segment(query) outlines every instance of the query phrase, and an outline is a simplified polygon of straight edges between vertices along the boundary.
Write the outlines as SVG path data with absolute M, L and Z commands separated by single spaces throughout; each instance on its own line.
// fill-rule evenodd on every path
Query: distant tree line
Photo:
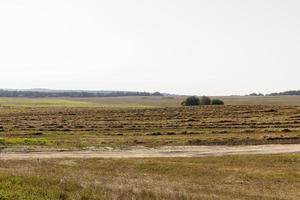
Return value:
M 52 92 L 32 91 L 12 90 L 0 90 L 0 97 L 32 97 L 30 98 L 39 97 L 111 97 L 132 96 L 162 96 L 162 94 L 158 92 L 153 93 L 145 92 L 141 92 L 121 91 L 105 91 L 101 92 L 83 91 L 50 91 Z
M 265 95 L 261 93 L 252 93 L 248 95 L 245 96 L 289 96 L 287 95 L 294 96 L 300 96 L 300 90 L 291 90 L 289 91 L 279 92 L 275 93 L 265 94 Z
M 283 92 L 275 93 L 271 93 L 267 95 L 269 96 L 274 96 L 285 95 L 289 95 L 296 96 L 300 95 L 300 90 L 292 90 Z

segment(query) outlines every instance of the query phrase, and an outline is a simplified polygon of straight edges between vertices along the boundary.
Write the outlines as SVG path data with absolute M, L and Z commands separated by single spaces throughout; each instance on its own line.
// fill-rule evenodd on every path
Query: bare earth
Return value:
M 282 145 L 276 144 L 274 145 L 260 145 L 238 146 L 185 146 L 171 147 L 151 148 L 147 148 L 143 147 L 127 150 L 107 150 L 97 151 L 93 150 L 85 151 L 50 151 L 21 153 L 21 152 L 5 152 L 0 153 L 0 160 L 14 160 L 35 159 L 58 158 L 134 158 L 157 157 L 196 157 L 213 156 L 236 155 L 264 154 L 292 153 L 300 153 L 300 144 L 288 144 Z

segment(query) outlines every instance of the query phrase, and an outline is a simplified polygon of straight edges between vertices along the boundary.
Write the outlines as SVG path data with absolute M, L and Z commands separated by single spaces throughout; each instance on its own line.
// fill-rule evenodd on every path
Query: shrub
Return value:
M 200 100 L 200 105 L 211 105 L 211 99 L 210 98 L 206 96 L 202 96 Z
M 222 100 L 218 99 L 213 99 L 211 102 L 212 105 L 224 105 L 224 102 Z
M 183 106 L 195 106 L 200 105 L 200 99 L 198 97 L 194 96 L 191 96 L 189 97 L 184 101 L 181 103 Z
M 215 99 L 211 100 L 210 98 L 206 96 L 202 96 L 200 99 L 196 96 L 191 96 L 186 99 L 186 100 L 181 103 L 181 105 L 185 106 L 189 106 L 206 105 L 224 105 L 224 102 L 223 101 L 219 99 Z

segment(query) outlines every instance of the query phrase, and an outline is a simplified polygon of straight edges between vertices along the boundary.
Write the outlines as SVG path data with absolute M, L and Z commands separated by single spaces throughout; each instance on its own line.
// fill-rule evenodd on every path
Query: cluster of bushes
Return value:
M 260 93 L 252 93 L 250 94 L 245 96 L 266 96 L 264 94 Z
M 196 96 L 191 96 L 187 98 L 186 97 L 186 101 L 185 99 L 181 104 L 181 105 L 186 106 L 191 106 L 208 105 L 224 105 L 224 102 L 222 100 L 218 99 L 210 99 L 209 97 L 205 96 L 203 96 L 200 98 Z

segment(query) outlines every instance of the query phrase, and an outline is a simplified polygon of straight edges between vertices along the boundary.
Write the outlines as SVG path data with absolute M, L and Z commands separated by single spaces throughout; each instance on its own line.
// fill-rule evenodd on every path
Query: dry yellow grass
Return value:
M 0 199 L 252 199 L 300 199 L 300 155 L 290 155 L 233 156 L 198 158 L 158 158 L 136 159 L 79 159 L 4 161 L 0 162 Z

